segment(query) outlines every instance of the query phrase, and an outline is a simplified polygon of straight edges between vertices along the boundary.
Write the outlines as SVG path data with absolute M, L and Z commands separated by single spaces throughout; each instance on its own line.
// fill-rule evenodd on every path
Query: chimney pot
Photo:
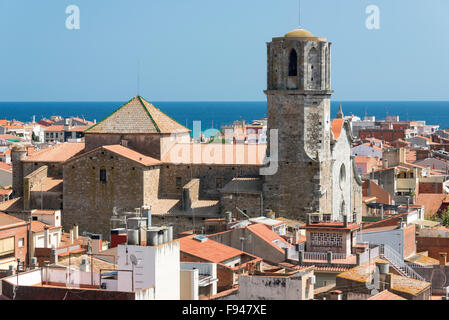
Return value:
M 447 253 L 445 252 L 441 252 L 439 253 L 440 257 L 440 264 L 441 266 L 445 266 L 447 263 Z

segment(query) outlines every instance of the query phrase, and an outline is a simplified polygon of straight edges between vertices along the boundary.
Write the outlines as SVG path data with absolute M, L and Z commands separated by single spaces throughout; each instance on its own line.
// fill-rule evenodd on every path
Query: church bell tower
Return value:
M 330 146 L 331 132 L 330 119 L 331 75 L 331 44 L 324 38 L 314 36 L 311 32 L 300 28 L 279 37 L 274 38 L 267 45 L 267 89 L 268 141 L 267 155 L 272 159 L 271 150 L 275 150 L 270 139 L 271 130 L 278 130 L 278 171 L 273 175 L 266 175 L 264 181 L 264 208 L 274 210 L 277 215 L 297 219 L 304 220 L 307 213 L 332 213 L 331 196 L 331 170 L 332 164 Z

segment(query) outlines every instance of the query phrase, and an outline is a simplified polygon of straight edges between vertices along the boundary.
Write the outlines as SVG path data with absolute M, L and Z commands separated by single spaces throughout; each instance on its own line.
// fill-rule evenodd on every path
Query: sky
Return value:
M 266 44 L 273 37 L 281 36 L 299 25 L 299 0 L 117 0 L 113 1 L 99 0 L 0 0 L 0 101 L 126 101 L 138 93 L 151 101 L 264 101 L 266 85 Z M 332 44 L 332 88 L 335 92 L 331 99 L 348 101 L 389 100 L 449 100 L 449 18 L 449 0 L 301 0 L 301 25 L 315 35 L 327 38 Z M 76 5 L 80 11 L 80 29 L 66 29 L 66 7 Z M 365 23 L 369 15 L 365 12 L 368 5 L 376 5 L 379 9 L 379 29 L 367 29 Z

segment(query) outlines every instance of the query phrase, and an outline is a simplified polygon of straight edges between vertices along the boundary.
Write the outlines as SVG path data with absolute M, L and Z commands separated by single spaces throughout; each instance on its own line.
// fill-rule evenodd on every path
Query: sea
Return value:
M 267 116 L 266 105 L 265 101 L 253 102 L 240 102 L 236 101 L 224 102 L 151 102 L 178 122 L 192 129 L 194 121 L 201 121 L 202 131 L 213 128 L 218 129 L 223 125 L 230 124 L 236 120 L 243 120 L 250 122 Z M 385 115 L 398 115 L 401 120 L 424 120 L 427 124 L 438 125 L 442 128 L 449 128 L 449 101 L 331 101 L 331 116 L 335 117 L 338 111 L 338 107 L 341 103 L 344 115 L 354 115 L 362 118 L 366 115 L 375 116 L 377 120 L 385 119 Z M 24 122 L 32 121 L 33 116 L 38 120 L 44 117 L 59 115 L 64 117 L 77 116 L 91 121 L 95 120 L 100 121 L 120 107 L 124 102 L 117 101 L 113 102 L 0 102 L 0 119 L 14 119 Z

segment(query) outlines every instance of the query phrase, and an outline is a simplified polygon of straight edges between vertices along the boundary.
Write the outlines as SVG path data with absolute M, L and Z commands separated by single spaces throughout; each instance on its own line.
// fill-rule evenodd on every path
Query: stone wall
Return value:
M 262 209 L 261 194 L 237 193 L 227 193 L 221 195 L 220 202 L 220 212 L 223 214 L 227 212 L 232 212 L 233 216 L 239 219 L 245 219 L 241 214 L 236 208 L 237 207 L 244 212 L 250 217 L 258 217 L 263 215 Z
M 219 189 L 236 177 L 257 177 L 259 174 L 259 166 L 241 165 L 211 165 L 203 164 L 199 165 L 177 164 L 166 164 L 161 165 L 160 186 L 160 195 L 164 196 L 181 198 L 183 186 L 193 179 L 200 179 L 200 185 L 199 190 L 200 198 L 207 199 L 219 199 L 220 196 Z M 181 178 L 181 182 L 177 184 L 177 178 Z
M 102 233 L 106 238 L 110 234 L 110 218 L 112 214 L 113 207 L 117 207 L 119 211 L 128 210 L 134 211 L 134 209 L 151 203 L 151 199 L 146 199 L 158 185 L 156 181 L 159 171 L 154 167 L 145 167 L 135 162 L 103 149 L 98 150 L 68 162 L 64 165 L 63 202 L 63 213 L 62 222 L 65 227 L 78 223 L 80 232 L 85 231 L 96 233 Z M 106 170 L 107 182 L 100 181 L 100 169 Z M 150 188 L 146 193 L 143 188 Z
M 193 179 L 183 187 L 182 200 L 182 210 L 187 211 L 191 209 L 193 203 L 199 200 L 199 194 L 200 180 L 198 179 Z
M 31 190 L 33 186 L 38 187 L 44 182 L 47 177 L 48 173 L 48 166 L 41 166 L 40 168 L 36 170 L 24 177 L 23 182 L 24 187 L 23 194 L 23 198 L 24 208 L 25 210 L 29 210 L 31 208 L 30 204 Z

